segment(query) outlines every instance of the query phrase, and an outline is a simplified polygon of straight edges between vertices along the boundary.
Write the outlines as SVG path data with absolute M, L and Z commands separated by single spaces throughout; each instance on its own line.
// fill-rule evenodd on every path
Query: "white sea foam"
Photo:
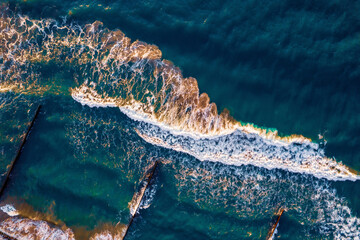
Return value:
M 152 185 L 146 189 L 144 195 L 143 199 L 139 207 L 141 209 L 145 209 L 149 208 L 153 201 L 156 193 L 157 185 Z
M 268 240 L 275 240 L 275 236 L 276 236 L 278 232 L 278 228 L 280 224 L 278 223 L 272 235 Z
M 50 226 L 46 221 L 27 219 L 29 218 L 15 217 L 10 217 L 1 222 L 0 223 L 0 230 L 10 236 L 16 239 L 53 239 L 66 240 L 75 239 L 72 231 L 68 228 L 64 230 L 58 229 L 60 228 Z
M 138 41 L 133 42 L 120 31 L 111 31 L 103 27 L 99 21 L 82 27 L 71 25 L 59 25 L 56 21 L 47 19 L 32 20 L 24 16 L 10 16 L 4 11 L 1 16 L 0 36 L 10 40 L 2 42 L 3 71 L 4 81 L 3 86 L 22 86 L 21 89 L 41 89 L 40 93 L 48 90 L 49 86 L 41 87 L 45 84 L 38 84 L 40 73 L 31 69 L 32 63 L 40 62 L 44 64 L 55 61 L 62 66 L 71 66 L 80 77 L 75 77 L 76 86 L 70 91 L 74 100 L 92 107 L 119 107 L 121 111 L 134 120 L 149 123 L 139 134 L 148 142 L 187 153 L 201 160 L 219 161 L 227 164 L 238 165 L 249 164 L 270 169 L 278 168 L 293 172 L 304 173 L 331 180 L 358 180 L 359 176 L 341 163 L 327 157 L 317 144 L 302 136 L 279 137 L 277 132 L 242 124 L 234 120 L 226 110 L 218 114 L 216 105 L 212 103 L 206 93 L 200 93 L 196 79 L 183 77 L 181 71 L 170 62 L 161 58 L 162 53 L 156 46 Z M 35 38 L 41 35 L 42 41 L 28 41 L 29 38 Z M 149 125 L 161 127 L 156 129 Z M 13 92 L 17 87 L 11 87 Z
M 335 181 L 348 180 L 355 181 L 360 179 L 358 175 L 352 172 L 344 165 L 326 157 L 323 150 L 313 143 L 301 144 L 294 143 L 290 144 L 280 144 L 264 139 L 257 135 L 253 134 L 247 134 L 238 130 L 231 134 L 211 139 L 204 139 L 196 140 L 189 137 L 176 136 L 155 126 L 142 124 L 137 130 L 138 135 L 148 142 L 159 146 L 186 153 L 191 155 L 202 161 L 206 160 L 220 162 L 231 165 L 239 166 L 248 164 L 269 169 L 281 169 L 293 172 L 309 174 L 319 178 L 324 178 Z
M 16 210 L 14 206 L 10 204 L 8 204 L 1 206 L 0 209 L 1 210 L 6 213 L 10 216 L 15 216 L 19 215 L 18 211 Z
M 189 136 L 195 139 L 208 138 L 215 138 L 226 135 L 230 134 L 237 129 L 225 129 L 220 132 L 211 134 L 211 133 L 206 134 L 199 132 L 193 132 L 187 131 L 183 129 L 179 125 L 175 126 L 170 126 L 166 124 L 159 122 L 152 114 L 146 113 L 142 110 L 142 104 L 135 100 L 131 100 L 126 104 L 121 105 L 117 103 L 117 98 L 103 97 L 92 88 L 85 85 L 84 85 L 71 91 L 71 95 L 74 100 L 84 105 L 91 107 L 118 107 L 122 113 L 123 113 L 133 120 L 144 122 L 159 126 L 175 135 Z
M 112 232 L 108 230 L 103 231 L 99 233 L 97 233 L 90 237 L 90 240 L 118 240 L 123 239 L 126 229 L 126 228 L 122 226 L 123 227 L 119 227 Z
M 310 239 L 314 236 L 320 236 L 324 239 L 355 239 L 360 232 L 359 219 L 350 211 L 350 207 L 345 198 L 338 196 L 335 189 L 331 187 L 333 182 L 322 179 L 315 178 L 313 174 L 295 174 L 291 172 L 274 169 L 270 170 L 245 164 L 240 167 L 228 164 L 198 161 L 188 154 L 178 153 L 171 151 L 160 151 L 162 157 L 167 160 L 162 160 L 164 169 L 171 169 L 170 177 L 174 175 L 175 179 L 163 184 L 176 184 L 175 190 L 179 200 L 192 205 L 198 205 L 199 208 L 231 215 L 237 219 L 243 219 L 250 223 L 259 219 L 271 219 L 279 207 L 287 209 L 284 214 L 298 223 L 299 239 Z M 130 129 L 135 126 L 138 133 L 157 136 L 170 144 L 176 144 L 181 136 L 168 133 L 163 129 L 140 121 L 136 122 L 119 117 L 110 117 L 111 125 L 105 115 L 85 108 L 83 112 L 88 118 L 80 118 L 74 121 L 74 135 L 84 139 L 82 143 L 90 148 L 105 143 L 114 136 L 113 131 L 108 133 L 105 126 L 117 126 L 118 138 L 123 138 L 123 132 L 127 134 L 125 139 L 132 139 L 128 144 L 134 144 L 139 147 L 125 149 L 128 156 L 136 156 L 143 145 L 142 140 L 135 137 L 136 133 Z M 198 142 L 208 146 L 207 141 L 219 140 L 222 149 L 226 150 L 224 144 L 231 148 L 231 141 L 239 140 L 245 147 L 261 145 L 261 142 L 251 144 L 238 136 L 227 136 L 229 140 L 221 139 L 193 139 L 188 136 L 183 137 L 183 141 L 192 144 L 194 148 L 198 148 Z M 325 153 L 321 148 L 312 148 L 303 144 L 294 144 L 290 146 L 300 147 L 292 152 L 303 152 L 302 147 L 311 152 L 318 150 L 320 155 Z M 150 166 L 152 162 L 147 162 L 149 157 L 135 158 L 129 160 L 136 165 L 146 162 L 145 166 Z M 158 153 L 155 149 L 151 148 L 149 153 L 157 159 Z M 146 193 L 140 207 L 144 204 L 148 207 Z M 217 144 L 210 143 L 212 150 L 217 151 Z M 95 135 L 109 135 L 102 139 Z M 133 200 L 134 206 L 139 202 Z M 105 118 L 106 122 L 98 121 Z M 78 124 L 84 124 L 80 129 Z M 272 144 L 271 139 L 266 144 Z M 140 199 L 135 195 L 134 200 Z M 268 230 L 266 225 L 265 232 Z
M 2 10 L 0 21 L 0 37 L 6 39 L 1 47 L 3 62 L 1 66 L 3 83 L 0 92 L 29 90 L 29 86 L 33 86 L 30 93 L 36 92 L 36 88 L 40 89 L 38 82 L 42 75 L 32 68 L 33 63 L 45 64 L 49 62 L 55 62 L 61 66 L 71 66 L 76 73 L 82 75 L 75 78 L 76 86 L 71 93 L 74 100 L 92 107 L 119 107 L 121 111 L 131 118 L 137 121 L 137 134 L 149 143 L 189 154 L 200 160 L 208 160 L 236 166 L 254 165 L 263 169 L 279 169 L 330 180 L 358 180 L 359 176 L 351 171 L 343 164 L 325 156 L 324 150 L 316 144 L 301 136 L 282 138 L 278 136 L 276 131 L 261 130 L 250 125 L 242 125 L 231 118 L 228 113 L 218 114 L 216 106 L 205 93 L 200 95 L 196 79 L 183 77 L 180 70 L 167 61 L 161 59 L 161 51 L 155 46 L 137 41 L 132 42 L 120 31 L 112 31 L 102 28 L 101 23 L 97 22 L 82 27 L 70 25 L 59 26 L 53 19 L 32 20 L 27 17 L 8 14 Z M 297 186 L 288 195 L 300 193 L 299 187 L 314 187 L 313 194 L 303 193 L 314 206 L 318 216 L 316 220 L 321 225 L 324 232 L 333 232 L 336 239 L 356 239 L 359 235 L 359 219 L 351 215 L 351 211 L 334 192 L 322 186 L 314 186 L 310 184 Z M 234 193 L 234 197 L 242 199 L 237 204 L 250 204 L 239 211 L 244 211 L 248 214 L 254 212 L 254 206 L 263 200 L 262 210 L 271 205 L 270 198 L 259 198 L 256 191 L 266 192 L 267 183 L 262 181 L 266 176 L 258 174 L 248 178 L 249 186 Z M 40 225 L 30 221 L 11 219 L 16 226 Z M 225 186 L 219 190 L 222 183 L 214 185 L 218 195 L 227 188 L 241 186 L 244 181 L 234 186 Z M 279 196 L 278 189 L 274 189 L 273 196 Z M 301 213 L 301 203 L 294 209 Z M 211 202 L 215 201 L 212 194 L 208 194 L 211 198 Z M 37 94 L 48 90 L 47 86 Z M 205 187 L 208 180 L 202 183 Z M 297 199 L 292 198 L 289 204 Z M 8 222 L 9 227 L 15 225 Z M 108 237 L 106 231 L 103 236 Z M 204 188 L 207 194 L 209 189 Z M 42 40 L 37 42 L 39 36 Z
M 325 156 L 324 150 L 319 147 L 319 145 L 310 141 L 295 142 L 288 142 L 277 139 L 273 139 L 265 138 L 256 132 L 243 131 L 243 129 L 237 128 L 227 133 L 208 135 L 202 135 L 197 133 L 193 133 L 179 129 L 174 129 L 168 125 L 157 121 L 152 116 L 141 111 L 141 107 L 136 106 L 140 104 L 133 100 L 130 104 L 119 107 L 122 112 L 132 119 L 137 121 L 143 123 L 137 130 L 138 135 L 148 142 L 163 147 L 186 153 L 191 155 L 202 161 L 208 160 L 221 162 L 227 164 L 240 166 L 248 164 L 269 169 L 281 169 L 293 172 L 309 174 L 313 175 L 319 178 L 325 178 L 329 180 L 346 180 L 355 181 L 360 179 L 359 175 L 353 172 L 343 164 Z M 76 91 L 72 91 L 72 97 L 77 101 L 84 105 L 92 107 L 113 107 L 117 106 L 116 99 L 108 98 L 104 99 L 92 89 L 84 86 Z
M 231 216 L 249 221 L 266 218 L 270 220 L 277 211 L 281 208 L 285 209 L 284 215 L 280 221 L 280 225 L 284 216 L 295 220 L 299 225 L 297 231 L 302 234 L 298 239 L 310 239 L 314 236 L 320 236 L 324 239 L 355 239 L 360 236 L 360 219 L 354 215 L 345 199 L 338 196 L 335 189 L 331 187 L 331 182 L 308 175 L 302 174 L 292 174 L 288 172 L 276 170 L 272 171 L 251 166 L 237 167 L 214 163 L 193 162 L 189 157 L 181 155 L 175 156 L 181 164 L 176 163 L 177 168 L 174 174 L 176 181 L 178 196 L 182 201 L 188 201 L 202 209 L 207 209 L 213 212 L 225 212 Z

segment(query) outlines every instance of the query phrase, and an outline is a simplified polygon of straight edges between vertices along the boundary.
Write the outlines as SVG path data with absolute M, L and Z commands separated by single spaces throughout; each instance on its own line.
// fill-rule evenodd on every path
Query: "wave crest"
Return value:
M 0 20 L 1 81 L 3 86 L 18 84 L 20 86 L 32 86 L 36 83 L 43 87 L 41 80 L 41 66 L 53 63 L 58 67 L 73 70 L 74 81 L 70 85 L 70 91 L 73 98 L 83 104 L 100 107 L 117 107 L 131 118 L 162 127 L 165 131 L 155 130 L 150 126 L 147 132 L 139 133 L 146 141 L 190 154 L 202 160 L 213 160 L 235 165 L 250 164 L 271 169 L 279 168 L 295 172 L 305 173 L 333 180 L 359 180 L 357 173 L 332 159 L 326 157 L 317 144 L 302 136 L 294 135 L 287 137 L 281 137 L 274 131 L 257 128 L 249 124 L 245 125 L 234 120 L 226 109 L 219 115 L 215 103 L 211 103 L 207 93 L 200 94 L 196 79 L 183 77 L 181 71 L 170 62 L 162 59 L 161 51 L 155 46 L 139 41 L 132 41 L 119 30 L 111 31 L 103 27 L 102 23 L 97 21 L 82 27 L 72 24 L 61 24 L 53 20 L 32 20 L 25 16 L 15 15 L 9 11 L 3 11 Z M 46 84 L 63 84 L 54 81 Z M 68 94 L 61 88 L 62 94 Z M 215 146 L 213 142 L 222 143 Z M 179 137 L 171 137 L 172 134 Z

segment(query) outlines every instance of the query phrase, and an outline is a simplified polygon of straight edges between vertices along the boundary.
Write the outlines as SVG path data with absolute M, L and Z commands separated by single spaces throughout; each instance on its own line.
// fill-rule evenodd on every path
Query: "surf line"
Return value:
M 19 148 L 15 157 L 11 163 L 11 164 L 7 172 L 5 180 L 1 188 L 0 193 L 0 197 L 2 197 L 4 191 L 8 183 L 11 171 L 12 171 L 15 164 L 18 160 L 19 159 L 23 148 L 31 130 L 38 115 L 40 111 L 41 107 L 41 105 L 39 105 L 31 122 L 27 130 L 25 135 L 22 140 L 22 142 Z
M 129 223 L 127 226 L 124 234 L 122 240 L 124 240 L 132 223 L 134 219 L 135 218 L 140 206 L 146 190 L 150 184 L 151 181 L 155 172 L 155 171 L 159 164 L 159 160 L 156 160 L 151 168 L 151 169 L 148 174 L 147 173 L 144 182 L 146 182 L 146 184 L 141 188 L 139 192 L 136 192 L 133 198 L 135 201 L 134 206 L 130 206 L 130 210 L 131 218 Z
M 285 210 L 282 208 L 281 208 L 278 213 L 277 215 L 277 219 L 276 221 L 271 227 L 266 238 L 266 240 L 272 240 L 274 236 L 276 228 L 277 228 L 281 217 Z

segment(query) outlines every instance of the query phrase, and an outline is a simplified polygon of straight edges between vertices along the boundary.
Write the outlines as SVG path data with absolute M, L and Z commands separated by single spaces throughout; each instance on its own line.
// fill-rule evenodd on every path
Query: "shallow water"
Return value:
M 359 55 L 359 2 L 256 2 L 251 0 L 240 3 L 233 1 L 140 2 L 114 1 L 13 1 L 1 8 L 1 41 L 0 132 L 1 168 L 3 173 L 11 161 L 38 103 L 43 107 L 1 199 L 1 205 L 12 204 L 22 217 L 47 221 L 62 229 L 71 229 L 76 239 L 87 239 L 101 233 L 117 238 L 131 218 L 129 207 L 149 166 L 157 159 L 161 162 L 126 238 L 132 239 L 265 239 L 278 208 L 285 208 L 275 239 L 357 239 L 360 235 L 360 198 L 358 173 L 360 169 L 359 132 Z

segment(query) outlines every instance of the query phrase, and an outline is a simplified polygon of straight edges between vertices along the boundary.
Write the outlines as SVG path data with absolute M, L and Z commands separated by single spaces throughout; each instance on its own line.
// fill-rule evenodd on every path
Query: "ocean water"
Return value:
M 285 209 L 273 239 L 360 239 L 360 233 L 360 127 L 360 64 L 360 1 L 354 1 L 124 1 L 57 1 L 29 0 L 24 1 L 2 1 L 0 11 L 0 165 L 2 181 L 38 105 L 42 108 L 18 161 L 15 165 L 0 203 L 0 232 L 17 238 L 84 239 L 121 239 L 132 215 L 147 173 L 155 161 L 159 163 L 125 239 L 265 239 L 280 208 Z

